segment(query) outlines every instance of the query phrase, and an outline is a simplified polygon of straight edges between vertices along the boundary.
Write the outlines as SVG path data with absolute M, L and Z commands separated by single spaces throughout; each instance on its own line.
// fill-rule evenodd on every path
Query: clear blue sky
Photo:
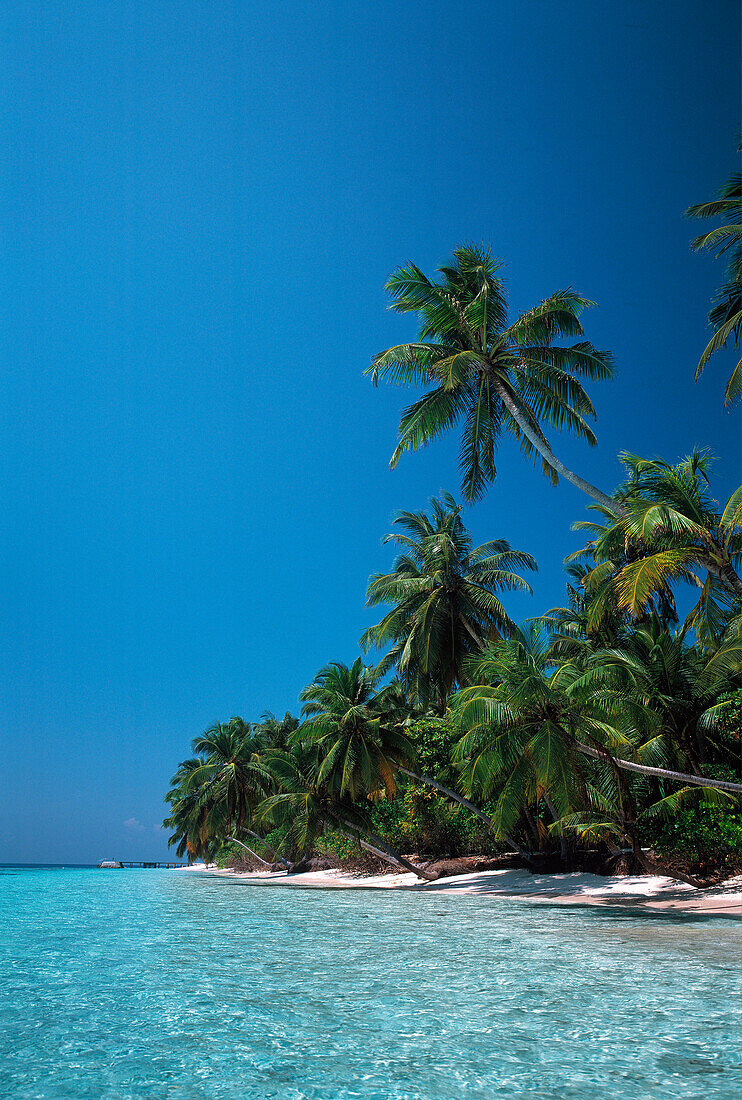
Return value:
M 705 314 L 722 270 L 688 248 L 694 229 L 681 212 L 712 194 L 734 168 L 739 115 L 738 18 L 734 0 L 646 4 L 605 0 L 452 2 L 104 2 L 9 0 L 0 10 L 3 73 L 2 430 L 2 714 L 5 776 L 0 804 L 0 861 L 93 861 L 99 858 L 166 858 L 162 795 L 191 738 L 215 720 L 296 708 L 297 692 L 328 659 L 351 660 L 370 614 L 363 606 L 367 576 L 392 560 L 380 541 L 396 508 L 421 508 L 432 493 L 458 486 L 453 439 L 387 469 L 405 391 L 374 389 L 362 373 L 375 351 L 413 335 L 414 322 L 385 311 L 384 278 L 403 260 L 433 270 L 462 239 L 489 240 L 506 262 L 514 310 L 569 284 L 601 305 L 586 318 L 589 339 L 616 354 L 617 379 L 594 387 L 599 449 L 554 438 L 556 453 L 605 489 L 616 484 L 620 449 L 676 459 L 698 442 L 719 454 L 717 492 L 727 494 L 740 480 L 740 419 L 720 411 L 726 363 L 713 363 L 697 387 L 692 372 L 706 337 Z M 501 449 L 497 484 L 468 516 L 476 541 L 503 536 L 540 560 L 534 596 L 510 601 L 513 616 L 529 616 L 563 600 L 562 558 L 579 543 L 569 524 L 583 515 L 584 499 L 568 485 L 553 488 L 507 444 Z

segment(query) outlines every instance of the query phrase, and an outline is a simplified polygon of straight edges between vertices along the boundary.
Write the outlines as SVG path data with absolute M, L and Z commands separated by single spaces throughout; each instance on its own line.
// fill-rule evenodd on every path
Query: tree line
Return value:
M 495 477 L 498 445 L 507 434 L 555 485 L 562 476 L 588 495 L 590 519 L 574 524 L 587 541 L 567 562 L 567 603 L 518 626 L 507 612 L 508 593 L 529 590 L 537 560 L 500 537 L 474 547 L 459 501 L 446 492 L 424 512 L 398 512 L 388 538 L 399 552 L 390 572 L 370 576 L 366 601 L 383 615 L 360 639 L 361 655 L 350 665 L 331 661 L 300 694 L 301 715 L 220 722 L 193 741 L 193 755 L 179 766 L 168 791 L 170 842 L 190 858 L 212 860 L 239 847 L 260 863 L 290 867 L 313 852 L 359 845 L 387 862 L 432 879 L 426 853 L 506 849 L 534 867 L 554 858 L 566 867 L 588 849 L 635 869 L 651 870 L 680 848 L 698 856 L 698 836 L 717 862 L 742 863 L 740 723 L 742 712 L 742 485 L 721 505 L 712 495 L 710 455 L 697 448 L 677 463 L 623 453 L 624 481 L 609 494 L 566 466 L 553 451 L 548 433 L 568 432 L 594 445 L 594 409 L 585 385 L 612 377 L 612 358 L 586 340 L 581 317 L 591 303 L 568 288 L 511 319 L 499 264 L 487 247 L 466 244 L 431 279 L 412 263 L 400 268 L 387 281 L 392 309 L 419 317 L 417 340 L 381 351 L 368 369 L 373 381 L 426 388 L 402 414 L 392 466 L 406 453 L 457 430 L 463 502 L 479 500 Z M 690 217 L 720 217 L 722 224 L 693 243 L 727 258 L 726 280 L 708 314 L 714 333 L 700 360 L 696 378 L 714 354 L 742 334 L 742 207 L 738 172 L 712 202 L 689 208 Z M 742 372 L 738 362 L 724 391 L 727 408 L 741 396 Z M 681 622 L 675 597 L 681 587 L 694 591 L 693 606 Z M 675 875 L 702 886 L 692 858 Z

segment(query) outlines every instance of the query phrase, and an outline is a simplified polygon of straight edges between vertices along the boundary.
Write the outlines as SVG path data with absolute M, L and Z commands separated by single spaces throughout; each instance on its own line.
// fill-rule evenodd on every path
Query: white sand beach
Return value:
M 662 876 L 642 876 L 606 877 L 580 872 L 564 874 L 533 874 L 520 869 L 493 870 L 460 875 L 423 883 L 412 874 L 395 873 L 365 877 L 338 870 L 316 871 L 293 875 L 282 872 L 236 872 L 198 864 L 189 869 L 257 886 L 276 885 L 292 888 L 402 889 L 441 894 L 472 895 L 527 899 L 536 902 L 565 905 L 571 904 L 631 907 L 672 912 L 692 912 L 729 917 L 742 917 L 742 876 L 737 876 L 717 886 L 699 890 L 677 880 Z

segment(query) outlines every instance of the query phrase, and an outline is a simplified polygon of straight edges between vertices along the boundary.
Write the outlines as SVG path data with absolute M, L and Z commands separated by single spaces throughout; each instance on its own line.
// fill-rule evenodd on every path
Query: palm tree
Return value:
M 569 290 L 558 291 L 509 323 L 503 282 L 498 272 L 501 266 L 486 246 L 464 245 L 456 249 L 450 265 L 439 268 L 440 282 L 431 281 L 414 263 L 398 269 L 387 281 L 394 311 L 419 313 L 422 323 L 418 342 L 391 347 L 377 355 L 368 371 L 376 385 L 381 378 L 396 384 L 434 386 L 404 412 L 400 424 L 400 439 L 390 463 L 393 468 L 403 453 L 422 447 L 463 420 L 460 459 L 464 497 L 471 502 L 483 496 L 486 484 L 496 478 L 495 454 L 503 429 L 513 435 L 528 458 L 541 456 L 544 474 L 556 485 L 559 474 L 609 509 L 616 507 L 610 497 L 565 466 L 553 453 L 544 431 L 547 426 L 566 430 L 594 445 L 596 440 L 586 418 L 596 414 L 578 376 L 601 380 L 612 376 L 611 356 L 583 340 L 564 346 L 552 343 L 559 337 L 583 337 L 579 314 L 592 303 Z
M 187 853 L 190 860 L 199 859 L 209 862 L 221 846 L 221 840 L 215 840 L 212 829 L 214 802 L 207 797 L 202 780 L 203 758 L 199 756 L 182 761 L 171 781 L 171 787 L 164 799 L 170 806 L 170 814 L 163 820 L 163 827 L 171 829 L 172 833 L 168 840 L 168 846 L 176 846 L 176 854 L 180 858 Z
M 673 820 L 685 806 L 696 804 L 702 799 L 706 805 L 728 808 L 732 801 L 730 797 L 714 789 L 686 787 L 654 800 L 650 797 L 646 785 L 640 790 L 630 787 L 620 772 L 615 774 L 604 765 L 602 772 L 586 790 L 588 806 L 583 810 L 566 815 L 552 824 L 549 830 L 563 836 L 565 832 L 574 832 L 582 842 L 605 842 L 614 855 L 619 855 L 623 849 L 616 849 L 612 841 L 628 845 L 637 864 L 648 874 L 661 874 L 683 881 L 696 888 L 704 888 L 707 884 L 695 877 L 651 861 L 642 849 L 641 838 L 644 827 L 658 820 Z
M 234 834 L 239 833 L 253 837 L 264 847 L 272 859 L 287 863 L 250 824 L 251 812 L 270 787 L 271 777 L 255 751 L 258 746 L 253 726 L 236 717 L 226 724 L 218 723 L 192 742 L 196 757 L 182 763 L 171 782 L 171 790 L 165 798 L 173 808 L 170 816 L 163 824 L 176 830 L 168 843 L 178 845 L 178 854 L 182 855 L 187 850 L 191 857 L 212 858 L 226 841 L 242 847 L 262 863 L 267 862 Z
M 692 247 L 697 251 L 704 249 L 713 253 L 716 258 L 727 254 L 726 281 L 714 296 L 708 319 L 715 332 L 703 352 L 694 376 L 697 381 L 711 356 L 726 346 L 731 336 L 738 347 L 742 336 L 742 172 L 737 171 L 731 176 L 712 201 L 691 206 L 686 212 L 686 216 L 697 218 L 718 217 L 723 221 L 720 226 L 701 235 L 692 242 Z M 742 359 L 736 363 L 725 390 L 725 406 L 730 407 L 742 394 Z
M 395 773 L 400 763 L 411 759 L 414 754 L 413 747 L 405 734 L 383 723 L 375 695 L 378 679 L 376 670 L 363 666 L 360 657 L 350 666 L 336 661 L 322 668 L 312 684 L 304 688 L 300 694 L 305 720 L 292 737 L 317 748 L 319 756 L 317 779 L 319 785 L 326 785 L 329 796 L 348 797 L 353 803 L 383 790 L 390 799 L 396 794 Z
M 270 778 L 254 752 L 252 727 L 239 718 L 232 718 L 228 724 L 217 723 L 193 741 L 193 750 L 203 758 L 201 773 L 192 778 L 192 782 L 201 782 L 209 789 L 210 799 L 222 809 L 227 831 L 242 829 L 249 820 L 252 809 L 264 795 Z
M 554 668 L 549 654 L 548 640 L 535 622 L 512 638 L 492 645 L 468 662 L 472 686 L 462 689 L 452 702 L 453 715 L 463 734 L 455 752 L 464 791 L 485 800 L 498 797 L 493 820 L 499 836 L 514 830 L 530 805 L 537 808 L 542 799 L 555 820 L 580 807 L 585 781 L 585 765 L 578 747 L 580 740 L 597 740 L 602 747 L 607 739 L 612 749 L 626 740 L 621 730 L 608 722 L 605 711 L 585 694 L 574 696 L 569 689 L 578 672 L 569 665 Z
M 319 793 L 336 802 L 339 807 L 354 806 L 383 796 L 393 800 L 397 792 L 396 772 L 400 765 L 413 759 L 414 749 L 405 733 L 385 723 L 375 695 L 378 679 L 378 671 L 364 666 L 358 657 L 351 667 L 339 662 L 332 662 L 319 671 L 314 682 L 300 693 L 305 721 L 291 738 L 317 750 L 317 760 L 315 784 Z M 363 816 L 354 823 L 346 811 L 334 815 L 353 836 L 365 835 L 379 851 L 424 878 L 430 876 L 423 869 L 413 866 L 371 832 Z
M 354 840 L 381 859 L 412 872 L 419 878 L 431 880 L 436 876 L 415 865 L 395 850 L 374 832 L 366 806 L 370 804 L 367 798 L 360 803 L 352 800 L 348 793 L 339 793 L 343 783 L 330 774 L 330 783 L 318 778 L 324 762 L 322 739 L 302 741 L 298 730 L 288 750 L 279 750 L 272 753 L 268 765 L 277 781 L 278 793 L 269 796 L 256 807 L 255 820 L 279 828 L 283 834 L 282 849 L 308 854 L 319 838 L 328 831 L 336 831 Z
M 572 558 L 585 557 L 594 565 L 583 581 L 586 589 L 594 598 L 592 624 L 597 624 L 604 607 L 611 607 L 611 600 L 635 618 L 666 606 L 675 611 L 670 586 L 679 580 L 700 587 L 700 598 L 686 621 L 711 643 L 720 638 L 742 595 L 742 486 L 734 492 L 721 512 L 709 491 L 710 455 L 697 449 L 675 466 L 659 459 L 646 460 L 624 452 L 620 457 L 630 477 L 615 493 L 622 510 L 618 516 L 594 505 L 589 507 L 600 515 L 601 521 L 575 523 L 574 529 L 590 531 L 594 538 Z M 707 573 L 703 580 L 697 576 L 697 571 Z
M 463 733 L 457 751 L 463 789 L 486 800 L 496 794 L 499 801 L 493 818 L 499 836 L 514 829 L 527 806 L 543 798 L 555 820 L 584 809 L 590 777 L 583 758 L 609 765 L 617 775 L 624 772 L 707 789 L 742 792 L 742 783 L 708 778 L 663 767 L 669 747 L 652 693 L 640 690 L 630 675 L 619 678 L 606 669 L 604 655 L 596 655 L 588 670 L 568 662 L 556 666 L 538 624 L 532 624 L 528 631 L 494 645 L 469 662 L 473 686 L 461 690 L 453 701 L 453 714 Z M 711 660 L 704 670 L 701 688 L 713 696 L 715 687 L 727 681 L 731 669 L 740 667 L 740 642 Z
M 570 579 L 567 583 L 567 606 L 552 608 L 539 618 L 551 634 L 549 653 L 555 663 L 567 662 L 582 667 L 596 649 L 615 645 L 624 634 L 630 621 L 626 611 L 619 611 L 613 590 L 604 588 L 602 605 L 596 609 L 596 600 L 587 583 L 590 570 L 583 562 L 568 562 L 565 567 Z
M 289 712 L 284 713 L 283 718 L 279 718 L 270 711 L 266 711 L 261 716 L 260 721 L 254 724 L 252 728 L 255 747 L 258 752 L 263 752 L 275 748 L 284 749 L 288 746 L 290 738 L 299 725 L 299 720 Z
M 584 681 L 595 687 L 615 685 L 628 692 L 653 715 L 652 743 L 657 759 L 668 760 L 692 769 L 696 776 L 707 762 L 707 740 L 716 726 L 716 702 L 720 694 L 742 681 L 742 634 L 734 627 L 730 628 L 718 648 L 710 652 L 688 643 L 686 628 L 671 633 L 656 614 L 626 634 L 616 646 L 595 651 L 589 658 Z
M 494 540 L 472 549 L 472 539 L 461 519 L 461 506 L 446 492 L 441 500 L 431 499 L 431 514 L 400 511 L 392 522 L 402 530 L 385 536 L 384 543 L 392 542 L 402 550 L 391 573 L 371 575 L 367 592 L 367 605 L 393 604 L 381 622 L 366 630 L 360 641 L 363 649 L 391 647 L 378 666 L 380 676 L 394 667 L 404 686 L 423 701 L 436 699 L 442 710 L 451 691 L 461 681 L 463 661 L 489 641 L 513 633 L 515 627 L 496 594 L 505 590 L 532 591 L 515 569 L 538 569 L 533 556 L 513 549 L 505 540 Z

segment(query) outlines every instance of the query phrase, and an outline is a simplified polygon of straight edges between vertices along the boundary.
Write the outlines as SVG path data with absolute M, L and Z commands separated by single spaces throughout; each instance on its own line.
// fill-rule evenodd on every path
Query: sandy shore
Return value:
M 669 912 L 699 913 L 727 917 L 742 917 L 742 875 L 706 890 L 697 890 L 682 882 L 661 876 L 604 877 L 585 873 L 535 875 L 523 870 L 495 870 L 454 876 L 429 883 L 420 881 L 412 874 L 395 873 L 370 877 L 362 877 L 338 870 L 320 871 L 289 875 L 285 872 L 243 873 L 221 870 L 203 865 L 194 865 L 193 870 L 252 885 L 281 885 L 289 888 L 402 889 L 423 892 L 517 898 L 562 905 L 591 905 L 628 907 Z

